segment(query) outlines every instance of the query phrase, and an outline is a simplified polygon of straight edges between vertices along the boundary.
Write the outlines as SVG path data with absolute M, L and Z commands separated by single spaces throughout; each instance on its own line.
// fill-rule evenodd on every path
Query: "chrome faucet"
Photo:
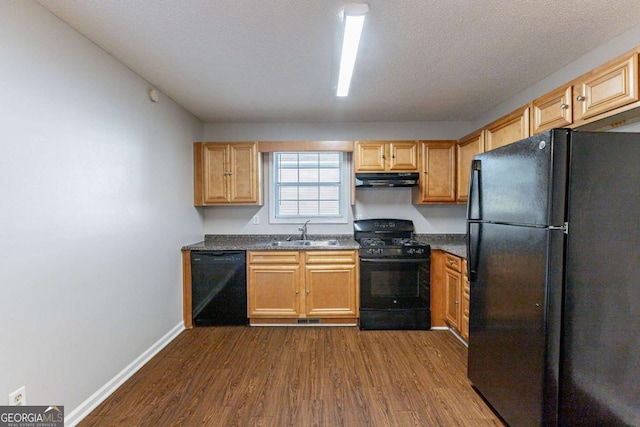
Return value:
M 307 240 L 307 224 L 312 220 L 308 220 L 301 226 L 303 227 L 298 228 L 298 231 L 301 231 L 301 240 Z

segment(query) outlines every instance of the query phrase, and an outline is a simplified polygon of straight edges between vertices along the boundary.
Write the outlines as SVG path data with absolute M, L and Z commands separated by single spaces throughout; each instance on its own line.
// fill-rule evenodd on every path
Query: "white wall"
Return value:
M 413 220 L 416 233 L 433 234 L 447 233 L 456 234 L 463 234 L 465 230 L 466 205 L 428 205 L 420 206 L 411 204 L 411 189 L 405 188 L 386 189 L 356 189 L 356 205 L 349 214 L 349 224 L 320 224 L 312 220 L 308 227 L 309 234 L 353 234 L 353 225 L 351 221 L 355 218 L 396 218 Z M 263 207 L 210 207 L 200 208 L 204 211 L 205 224 L 204 229 L 206 234 L 299 234 L 298 225 L 269 224 L 268 202 Z M 259 215 L 260 221 L 259 225 L 254 225 L 252 221 L 254 215 Z
M 468 122 L 372 122 L 368 123 L 297 123 L 229 124 L 211 123 L 205 124 L 205 141 L 290 140 L 348 140 L 423 139 L 436 140 L 457 139 L 473 130 Z M 458 205 L 441 205 L 419 206 L 411 204 L 411 189 L 358 189 L 356 193 L 356 204 L 350 219 L 361 214 L 363 218 L 397 218 L 413 220 L 417 233 L 465 233 L 465 207 Z M 268 202 L 262 207 L 219 207 L 201 208 L 205 215 L 205 234 L 297 234 L 297 226 L 268 224 Z M 353 234 L 353 224 L 316 224 L 312 222 L 309 226 L 309 234 Z M 254 225 L 251 220 L 256 213 L 260 218 L 260 225 Z
M 332 123 L 325 122 L 311 123 L 206 123 L 204 137 L 206 141 L 239 141 L 266 140 L 275 141 L 308 140 L 349 140 L 424 139 L 437 140 L 456 139 L 472 131 L 470 122 L 440 121 L 442 122 L 354 122 Z
M 7 404 L 7 394 L 25 384 L 28 404 L 64 404 L 67 415 L 148 348 L 181 322 L 181 281 L 180 246 L 201 239 L 204 220 L 192 204 L 192 142 L 203 137 L 204 124 L 166 97 L 154 104 L 147 99 L 148 83 L 32 1 L 1 1 L 0 6 L 0 178 L 0 338 L 0 405 Z

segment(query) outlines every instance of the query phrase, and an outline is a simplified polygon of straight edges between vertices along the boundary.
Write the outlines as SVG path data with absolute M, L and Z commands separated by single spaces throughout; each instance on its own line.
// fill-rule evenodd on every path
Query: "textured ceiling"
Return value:
M 346 2 L 333 0 L 37 0 L 46 8 L 205 122 L 316 122 L 470 120 L 630 28 L 640 24 L 640 0 L 368 0 L 369 7 L 349 97 L 337 98 L 334 94 L 340 50 L 341 24 L 339 12 Z

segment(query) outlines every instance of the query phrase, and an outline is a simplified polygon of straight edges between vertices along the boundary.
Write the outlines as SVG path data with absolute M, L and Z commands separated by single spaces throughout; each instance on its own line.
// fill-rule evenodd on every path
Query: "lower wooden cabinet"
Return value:
M 460 335 L 464 340 L 468 341 L 469 337 L 469 325 L 470 303 L 470 284 L 468 276 L 467 264 L 467 260 L 465 258 L 462 262 L 462 283 L 461 316 Z
M 445 256 L 445 271 L 444 275 L 445 291 L 445 320 L 450 327 L 458 331 L 460 330 L 461 320 L 461 293 L 462 287 L 461 264 L 461 258 L 447 253 Z
M 271 323 L 305 323 L 316 319 L 320 323 L 356 323 L 358 315 L 358 258 L 357 251 L 249 251 L 248 256 L 248 315 L 251 324 Z M 302 322 L 298 319 L 307 319 Z
M 466 260 L 450 253 L 439 250 L 433 250 L 431 256 L 431 298 L 432 326 L 445 326 L 456 332 L 459 336 L 468 341 L 469 329 L 470 287 L 466 271 Z
M 267 317 L 271 318 L 292 317 L 297 317 L 301 315 L 300 298 L 301 281 L 300 266 L 300 253 L 293 251 L 261 252 L 248 252 L 248 272 L 247 276 L 248 286 L 248 317 Z

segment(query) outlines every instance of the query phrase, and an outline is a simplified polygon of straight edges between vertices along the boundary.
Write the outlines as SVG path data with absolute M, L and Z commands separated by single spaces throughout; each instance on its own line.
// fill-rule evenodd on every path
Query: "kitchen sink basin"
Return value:
M 284 240 L 282 241 L 273 241 L 269 244 L 272 246 L 283 247 L 320 247 L 335 246 L 339 245 L 338 240 Z

